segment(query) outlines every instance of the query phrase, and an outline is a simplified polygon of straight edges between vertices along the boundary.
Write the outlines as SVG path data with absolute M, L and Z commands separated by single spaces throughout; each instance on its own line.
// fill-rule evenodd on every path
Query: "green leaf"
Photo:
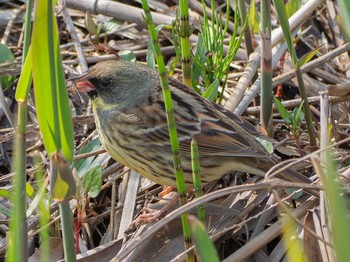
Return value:
M 259 137 L 255 137 L 258 142 L 266 149 L 266 151 L 272 154 L 274 152 L 274 148 L 272 142 L 268 140 L 263 139 Z
M 74 146 L 73 123 L 68 99 L 67 90 L 65 82 L 61 59 L 60 60 L 60 55 L 59 44 L 56 47 L 56 74 L 58 78 L 58 88 L 57 92 L 58 104 L 58 112 L 60 135 L 60 139 L 62 148 L 61 149 L 65 157 L 70 164 L 73 158 L 74 150 L 73 151 Z
M 147 64 L 150 69 L 156 69 L 155 55 L 154 54 L 153 49 L 153 45 L 151 40 L 149 40 L 148 43 L 146 59 Z
M 305 262 L 307 261 L 303 247 L 303 243 L 302 242 L 298 237 L 297 225 L 296 224 L 294 220 L 288 215 L 287 214 L 284 218 L 283 216 L 282 225 L 282 229 L 284 245 L 287 251 L 286 255 L 287 261 L 294 262 Z
M 101 33 L 103 25 L 104 24 L 98 24 L 97 27 L 96 37 L 93 41 L 94 44 L 98 45 L 99 43 L 99 37 Z
M 44 143 L 46 149 L 49 155 L 55 152 L 63 152 L 65 158 L 70 163 L 73 157 L 73 127 L 66 86 L 62 66 L 56 18 L 53 11 L 53 3 L 50 1 L 37 1 L 36 10 L 33 27 L 31 50 L 32 66 L 34 89 L 37 113 L 38 120 Z
M 259 23 L 260 19 L 258 13 L 256 12 L 255 1 L 256 0 L 251 0 L 251 3 L 249 9 L 249 25 L 251 32 L 258 33 L 259 33 Z
M 203 94 L 202 96 L 207 99 L 211 101 L 214 101 L 217 97 L 218 90 L 219 84 L 219 80 L 217 79 L 215 79 L 213 83 L 209 86 Z
M 343 28 L 346 32 L 349 41 L 350 36 L 350 32 L 349 28 L 350 22 L 350 1 L 348 0 L 338 0 L 340 9 L 340 13 L 343 21 Z
M 5 45 L 0 43 L 0 63 L 11 62 L 14 60 L 14 57 L 10 49 Z
M 29 198 L 33 199 L 35 196 L 35 191 L 31 184 L 30 183 L 26 183 L 26 193 Z
M 195 82 L 197 81 L 202 74 L 203 68 L 204 63 L 205 65 L 206 57 L 205 53 L 206 51 L 205 46 L 203 41 L 203 37 L 202 34 L 199 34 L 197 43 L 194 56 L 193 58 L 192 71 L 192 81 Z
M 29 48 L 27 56 L 21 73 L 17 87 L 15 96 L 17 102 L 23 102 L 27 100 L 27 98 L 30 88 L 32 80 L 32 72 L 31 53 L 31 48 Z
M 96 166 L 92 168 L 89 171 L 84 174 L 82 182 L 84 193 L 88 194 L 89 196 L 93 198 L 97 196 L 99 193 L 101 189 L 102 181 L 102 170 L 100 166 Z
M 152 69 L 155 69 L 156 67 L 155 55 L 153 50 L 154 50 L 153 44 L 151 38 L 148 42 L 147 53 L 146 59 L 148 67 Z M 161 30 L 165 27 L 167 27 L 167 26 L 163 24 L 159 24 L 155 29 L 156 29 L 157 36 Z
M 295 121 L 300 125 L 303 120 L 304 120 L 304 116 L 305 116 L 303 111 L 302 110 L 304 101 L 302 101 L 302 102 L 299 106 L 299 107 L 294 109 L 293 113 Z
M 293 123 L 292 122 L 292 114 L 286 110 L 286 109 L 282 103 L 277 98 L 273 96 L 274 101 L 276 105 L 276 107 L 284 121 L 289 124 Z
M 286 5 L 285 7 L 286 9 L 288 19 L 289 18 L 297 11 L 300 9 L 301 5 L 300 0 L 289 0 Z
M 4 214 L 5 216 L 9 217 L 13 215 L 13 211 L 12 210 L 8 208 L 3 205 L 1 205 L 0 208 L 0 213 Z M 9 261 L 11 261 L 10 259 Z
M 76 172 L 80 175 L 85 173 L 90 166 L 93 161 L 95 157 L 96 156 L 92 156 L 87 158 L 78 160 L 73 162 L 73 167 L 78 171 Z M 83 154 L 94 151 L 100 148 L 101 144 L 101 143 L 98 137 L 97 137 L 82 148 L 79 152 L 79 154 Z
M 299 108 L 294 108 L 293 113 L 293 117 L 292 128 L 295 129 L 299 129 L 301 125 L 304 118 L 304 113 L 302 111 L 298 113 L 298 109 Z M 298 117 L 297 115 L 298 114 Z
M 274 2 L 276 9 L 283 33 L 289 52 L 291 55 L 292 61 L 294 65 L 297 63 L 297 57 L 293 44 L 292 37 L 287 14 L 283 0 L 276 0 L 272 1 Z
M 193 237 L 196 248 L 196 250 L 198 250 L 200 261 L 205 262 L 218 262 L 219 258 L 216 250 L 213 243 L 209 237 L 204 226 L 199 220 L 192 216 L 188 217 L 188 218 L 190 225 L 191 232 L 191 236 Z
M 328 202 L 330 221 L 330 227 L 332 234 L 332 238 L 337 259 L 337 261 L 348 261 L 350 256 L 350 250 L 347 242 L 350 234 L 350 224 L 348 202 L 344 195 L 344 186 L 340 182 L 339 176 L 336 171 L 336 163 L 333 154 L 329 148 L 326 152 L 326 154 L 323 165 L 325 173 L 321 174 L 321 178 L 322 184 L 325 190 L 327 204 Z
M 177 57 L 175 56 L 171 58 L 170 58 L 167 63 L 166 66 L 166 70 L 168 73 L 168 75 L 173 76 L 174 74 L 175 69 L 178 61 L 177 62 Z
M 113 32 L 117 30 L 117 29 L 125 22 L 114 18 L 107 21 L 108 22 L 103 23 L 102 27 L 105 32 Z
M 3 89 L 4 90 L 5 90 L 10 87 L 11 87 L 15 80 L 15 77 L 11 76 L 1 76 L 0 78 L 0 82 Z
M 10 191 L 7 189 L 0 189 L 0 197 L 6 198 L 9 199 L 11 195 L 10 196 Z
M 305 64 L 313 58 L 313 56 L 325 45 L 322 45 L 317 48 L 307 53 L 300 58 L 297 62 L 295 66 L 295 69 L 297 69 L 304 65 Z
M 59 202 L 63 202 L 69 200 L 75 196 L 76 188 L 75 182 L 72 171 L 68 162 L 64 158 L 62 154 L 58 153 L 53 153 L 50 157 L 50 188 L 51 195 L 53 200 L 55 200 Z
M 284 190 L 287 194 L 288 195 L 292 195 L 292 199 L 296 200 L 300 198 L 304 195 L 304 192 L 298 188 L 284 188 Z M 298 191 L 300 192 L 297 192 Z
M 7 46 L 0 43 L 0 63 L 11 62 L 14 60 L 14 57 L 11 51 Z M 14 77 L 10 76 L 1 76 L 0 78 L 0 82 L 3 89 L 6 89 L 12 85 L 15 79 Z
M 125 50 L 121 51 L 118 53 L 121 59 L 133 62 L 136 62 L 136 57 L 134 53 L 132 51 L 128 50 Z
M 85 17 L 84 24 L 85 22 L 85 27 L 90 35 L 92 36 L 93 35 L 97 35 L 97 29 L 95 24 L 90 13 L 88 12 L 86 12 Z

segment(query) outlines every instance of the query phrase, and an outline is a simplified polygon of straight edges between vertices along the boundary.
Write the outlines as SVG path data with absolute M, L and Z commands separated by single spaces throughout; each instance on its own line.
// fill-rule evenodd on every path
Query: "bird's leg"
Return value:
M 164 186 L 162 190 L 158 195 L 160 198 L 163 198 L 175 189 L 171 186 Z
M 132 232 L 142 223 L 149 223 L 157 221 L 165 216 L 169 210 L 173 205 L 175 205 L 179 198 L 178 192 L 174 194 L 172 194 L 168 201 L 160 210 L 156 210 L 148 207 L 144 207 L 141 214 L 131 223 L 127 231 L 128 233 Z

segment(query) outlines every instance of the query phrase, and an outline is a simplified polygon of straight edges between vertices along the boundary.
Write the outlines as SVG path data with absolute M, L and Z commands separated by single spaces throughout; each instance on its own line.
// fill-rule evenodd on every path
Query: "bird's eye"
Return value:
M 102 88 L 106 88 L 110 87 L 111 81 L 112 80 L 108 78 L 104 78 L 106 79 L 103 79 L 100 81 L 100 85 Z

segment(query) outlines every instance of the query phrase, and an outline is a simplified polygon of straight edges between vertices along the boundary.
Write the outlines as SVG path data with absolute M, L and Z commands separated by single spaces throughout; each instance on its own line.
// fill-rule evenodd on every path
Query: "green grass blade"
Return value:
M 26 137 L 27 111 L 27 104 L 24 102 L 18 102 L 18 119 L 14 151 L 14 170 L 16 174 L 13 180 L 14 189 L 12 193 L 11 198 L 13 205 L 13 213 L 11 217 L 10 227 L 9 244 L 7 252 L 6 261 L 27 261 L 28 255 L 28 233 L 26 217 L 26 210 L 27 206 L 26 199 L 26 153 L 25 144 Z
M 192 234 L 196 248 L 198 251 L 200 259 L 200 261 L 205 262 L 214 262 L 219 261 L 219 258 L 216 250 L 214 245 L 208 235 L 203 224 L 193 216 L 188 217 L 189 220 Z
M 326 193 L 329 204 L 330 215 L 331 219 L 330 224 L 332 231 L 332 235 L 334 242 L 334 247 L 337 257 L 337 261 L 348 261 L 350 256 L 350 250 L 347 242 L 350 234 L 350 228 L 349 209 L 347 208 L 347 204 L 345 200 L 342 196 L 342 191 L 340 185 L 337 181 L 338 181 L 338 177 L 336 173 L 336 169 L 335 160 L 328 149 L 324 161 L 326 174 L 323 177 L 322 181 L 325 188 Z
M 25 28 L 24 32 L 23 49 L 22 59 L 22 63 L 23 65 L 26 58 L 27 60 L 28 53 L 30 46 L 31 29 L 32 25 L 31 21 L 32 21 L 33 4 L 33 0 L 28 0 L 26 4 L 27 5 L 26 9 L 25 20 Z
M 207 99 L 211 101 L 213 101 L 217 98 L 218 88 L 220 83 L 218 79 L 215 79 L 213 83 L 209 86 L 203 94 L 202 96 Z
M 286 249 L 286 254 L 289 262 L 305 262 L 307 261 L 302 244 L 301 240 L 298 238 L 298 234 L 296 224 L 292 218 L 288 217 L 286 217 L 282 224 L 283 241 L 284 241 Z
M 310 61 L 323 46 L 323 45 L 305 54 L 299 59 L 295 65 L 296 70 L 298 68 L 299 68 Z
M 61 60 L 59 43 L 57 22 L 54 13 L 54 1 L 38 0 L 36 3 L 36 10 L 33 27 L 31 50 L 32 66 L 34 89 L 38 120 L 45 147 L 50 156 L 51 165 L 56 156 L 61 156 L 62 151 L 62 162 L 66 161 L 71 162 L 73 158 L 73 127 L 68 100 Z M 63 238 L 65 257 L 67 261 L 75 261 L 75 253 L 73 233 L 70 210 L 67 200 L 60 205 Z M 75 182 L 69 174 L 69 164 L 67 163 L 63 172 L 59 172 L 59 176 L 56 175 L 56 179 L 51 180 L 51 188 L 55 189 L 52 194 L 56 197 L 68 198 L 74 194 L 75 190 Z M 55 178 L 54 174 L 50 174 Z M 64 187 L 57 186 L 64 185 Z
M 296 12 L 301 8 L 301 1 L 299 0 L 289 0 L 286 5 L 285 7 L 286 9 L 287 17 L 289 18 Z
M 195 197 L 198 198 L 202 196 L 202 187 L 200 173 L 199 153 L 198 150 L 198 144 L 194 138 L 193 138 L 191 142 L 191 150 L 192 168 L 194 185 L 195 193 Z M 198 218 L 202 221 L 206 220 L 205 219 L 204 205 L 201 205 L 197 207 L 197 212 Z
M 255 1 L 253 0 L 251 0 L 251 3 L 249 9 L 249 13 L 248 17 L 249 21 L 249 26 L 252 32 L 255 33 L 259 33 L 259 19 L 260 19 L 258 14 L 255 9 Z
M 188 1 L 186 0 L 180 0 L 179 2 L 180 16 L 180 20 L 179 31 L 181 46 L 180 44 L 181 52 L 181 59 L 183 74 L 183 81 L 187 86 L 191 87 L 192 85 L 192 81 L 191 58 L 191 53 L 190 42 L 189 37 L 190 37 L 192 33 L 192 29 L 190 28 L 189 21 L 189 14 Z
M 69 109 L 69 105 L 62 67 L 59 49 L 58 33 L 57 24 L 53 12 L 53 7 L 51 1 L 38 1 L 36 13 L 33 27 L 32 44 L 31 50 L 33 70 L 33 78 L 36 104 L 37 108 L 37 115 L 45 146 L 49 154 L 62 150 L 66 159 L 71 162 L 73 155 L 73 134 L 72 121 Z
M 150 35 L 152 40 L 158 66 L 165 104 L 169 134 L 173 156 L 173 162 L 175 173 L 177 186 L 180 198 L 180 205 L 185 205 L 187 201 L 186 198 L 186 189 L 184 176 L 181 161 L 179 146 L 179 139 L 178 139 L 172 100 L 171 94 L 166 73 L 164 61 L 161 53 L 160 46 L 158 40 L 158 36 L 153 22 L 150 10 L 148 4 L 146 0 L 142 0 L 142 5 L 145 12 L 145 19 L 147 23 Z M 190 231 L 187 219 L 188 213 L 181 214 L 181 219 L 183 231 L 185 242 L 185 248 L 188 249 L 192 246 L 191 241 L 190 235 Z M 187 261 L 194 261 L 194 257 L 192 252 L 187 253 Z
M 298 60 L 295 49 L 293 45 L 292 37 L 287 14 L 284 2 L 283 0 L 274 0 L 274 2 L 276 9 L 283 33 L 286 42 L 294 65 L 296 64 Z
M 286 110 L 286 109 L 282 103 L 281 103 L 279 99 L 277 99 L 274 95 L 273 97 L 274 101 L 276 105 L 276 107 L 284 121 L 289 124 L 291 124 L 292 120 L 292 114 Z
M 350 37 L 350 2 L 349 0 L 339 0 L 340 11 L 344 24 L 344 30 L 346 30 L 347 36 L 349 39 Z
M 23 102 L 27 100 L 27 98 L 30 88 L 32 80 L 32 69 L 31 56 L 31 52 L 29 48 L 28 54 L 23 66 L 22 70 L 17 87 L 15 97 L 17 102 Z
M 260 121 L 261 127 L 265 130 L 268 135 L 272 135 L 272 101 L 273 103 L 272 94 L 272 61 L 271 34 L 271 0 L 261 0 L 261 21 L 260 25 L 261 47 L 261 94 Z
M 39 168 L 35 173 L 35 180 L 38 184 L 37 185 L 39 189 L 37 193 L 39 200 L 38 206 L 39 212 L 39 220 L 40 226 L 42 229 L 39 234 L 40 236 L 40 248 L 42 257 L 42 261 L 48 261 L 49 259 L 50 248 L 49 243 L 50 234 L 49 229 L 47 226 L 49 224 L 50 220 L 50 212 L 49 203 L 47 202 L 46 195 L 46 188 L 47 184 L 42 182 L 43 180 L 44 182 L 44 175 L 42 169 Z M 34 160 L 38 165 L 40 160 L 40 159 L 37 155 Z

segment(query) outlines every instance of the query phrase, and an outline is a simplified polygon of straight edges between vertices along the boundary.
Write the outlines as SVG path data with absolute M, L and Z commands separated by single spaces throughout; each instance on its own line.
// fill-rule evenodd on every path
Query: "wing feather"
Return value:
M 199 149 L 199 153 L 201 157 L 212 156 L 230 156 L 235 157 L 239 156 L 250 157 L 266 157 L 270 155 L 255 138 L 257 136 L 264 138 L 250 123 L 243 119 L 215 104 L 206 100 L 189 88 L 188 88 L 176 79 L 169 78 L 174 106 L 175 109 L 181 110 L 181 115 L 179 112 L 175 112 L 177 127 L 177 131 L 180 144 L 181 153 L 190 154 L 190 146 L 192 138 L 196 139 Z M 152 107 L 142 106 L 144 113 L 139 124 L 143 126 L 144 141 L 149 145 L 166 146 L 170 149 L 168 130 L 166 119 L 160 117 L 157 113 L 162 108 L 155 108 L 155 105 L 160 107 L 162 103 L 155 103 L 151 101 Z M 141 111 L 136 114 L 140 115 Z

